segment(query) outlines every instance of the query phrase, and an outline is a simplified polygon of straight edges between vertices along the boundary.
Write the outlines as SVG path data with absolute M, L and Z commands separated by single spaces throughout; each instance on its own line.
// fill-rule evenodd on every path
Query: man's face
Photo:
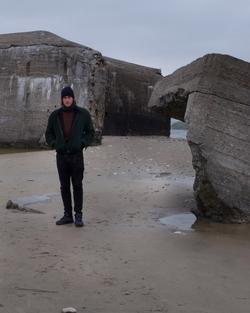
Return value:
M 73 104 L 73 100 L 75 100 L 73 98 L 69 96 L 65 96 L 65 98 L 64 96 L 62 100 L 64 105 L 64 106 L 69 107 Z

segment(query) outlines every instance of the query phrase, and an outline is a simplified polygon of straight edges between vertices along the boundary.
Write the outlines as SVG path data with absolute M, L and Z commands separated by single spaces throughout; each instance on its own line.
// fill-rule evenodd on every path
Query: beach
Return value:
M 84 212 L 85 227 L 77 228 L 73 225 L 56 226 L 55 222 L 63 213 L 56 163 L 55 152 L 50 150 L 0 154 L 0 234 L 1 238 L 0 257 L 0 312 L 17 313 L 29 313 L 60 312 L 65 307 L 75 307 L 77 312 L 100 313 L 136 313 L 153 312 L 186 313 L 224 313 L 229 312 L 248 313 L 250 304 L 249 288 L 250 270 L 249 225 L 227 225 L 211 223 L 203 221 L 190 224 L 190 216 L 195 219 L 190 212 L 196 205 L 193 194 L 194 171 L 192 167 L 192 157 L 187 142 L 182 138 L 168 138 L 159 136 L 137 137 L 126 137 L 104 136 L 102 145 L 88 148 L 84 153 L 85 170 L 84 175 Z M 5 209 L 8 199 L 35 210 L 33 212 Z

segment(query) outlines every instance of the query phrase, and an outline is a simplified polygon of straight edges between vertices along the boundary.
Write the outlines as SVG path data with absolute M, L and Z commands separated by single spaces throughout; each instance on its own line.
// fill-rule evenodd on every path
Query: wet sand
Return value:
M 141 313 L 147 312 L 200 313 L 249 312 L 250 300 L 249 284 L 250 278 L 250 250 L 249 246 L 250 230 L 249 225 L 224 225 L 203 223 L 195 223 L 191 228 L 183 226 L 183 216 L 195 206 L 192 190 L 194 174 L 191 164 L 191 154 L 187 144 L 184 140 L 159 137 L 104 137 L 103 146 L 89 147 L 85 153 L 85 164 L 84 193 L 86 227 L 77 229 L 74 225 L 56 226 L 54 221 L 62 215 L 62 206 L 55 160 L 55 154 L 52 150 L 0 155 L 0 224 L 1 245 L 0 250 L 0 312 L 17 313 L 28 313 L 61 312 L 62 308 L 72 306 L 79 312 L 98 313 Z M 38 214 L 5 209 L 5 205 L 9 198 L 45 214 Z M 178 214 L 182 216 L 180 226 L 172 217 L 173 225 L 165 225 L 161 220 Z

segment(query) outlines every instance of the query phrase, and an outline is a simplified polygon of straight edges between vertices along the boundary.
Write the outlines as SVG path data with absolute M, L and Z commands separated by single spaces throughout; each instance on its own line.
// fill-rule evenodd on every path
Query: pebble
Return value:
M 179 231 L 175 231 L 174 234 L 185 234 L 183 232 Z
M 76 309 L 72 307 L 67 307 L 69 308 L 64 308 L 62 309 L 62 313 L 75 313 L 78 311 Z

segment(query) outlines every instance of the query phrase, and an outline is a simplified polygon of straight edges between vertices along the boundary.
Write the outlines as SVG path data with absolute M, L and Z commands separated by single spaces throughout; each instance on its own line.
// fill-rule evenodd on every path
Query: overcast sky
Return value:
M 250 62 L 250 0 L 244 0 L 231 1 L 227 0 L 97 0 L 71 0 L 67 1 L 49 0 L 24 0 L 20 1 L 9 0 L 1 1 L 0 18 L 0 33 L 6 33 L 36 30 L 47 30 L 65 38 L 85 45 L 100 51 L 103 55 L 131 62 L 162 69 L 163 74 L 167 74 L 207 53 L 226 53 Z

